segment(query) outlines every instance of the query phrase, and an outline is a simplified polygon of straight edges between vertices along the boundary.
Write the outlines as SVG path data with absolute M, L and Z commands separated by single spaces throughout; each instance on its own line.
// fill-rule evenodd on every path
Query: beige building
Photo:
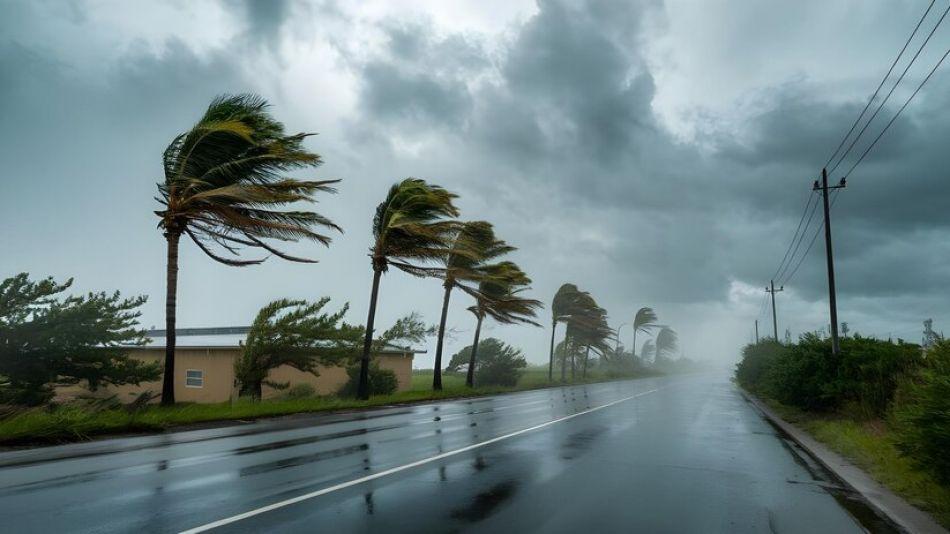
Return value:
M 177 334 L 175 372 L 175 397 L 178 402 L 212 403 L 225 402 L 237 398 L 238 392 L 234 366 L 241 354 L 248 327 L 178 329 Z M 283 366 L 271 371 L 267 378 L 274 383 L 310 384 L 318 395 L 335 394 L 347 381 L 347 373 L 343 367 L 319 367 L 316 375 L 299 371 L 288 366 Z M 392 346 L 373 356 L 381 368 L 392 370 L 396 375 L 399 392 L 410 389 L 413 356 L 424 351 Z M 100 388 L 94 395 L 105 397 L 115 394 L 121 402 L 130 402 L 146 391 L 159 395 L 162 388 L 162 380 L 142 384 Z M 165 342 L 165 330 L 154 330 L 147 333 L 152 342 L 143 347 L 132 347 L 129 351 L 130 357 L 146 361 L 160 362 L 164 360 Z M 57 389 L 57 399 L 62 401 L 91 393 L 85 388 L 78 385 Z M 265 386 L 263 393 L 265 399 L 281 395 L 285 392 Z

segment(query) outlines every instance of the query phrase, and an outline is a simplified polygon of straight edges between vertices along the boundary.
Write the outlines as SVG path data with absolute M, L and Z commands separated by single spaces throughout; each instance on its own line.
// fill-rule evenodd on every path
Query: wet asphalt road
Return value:
M 803 532 L 807 533 L 890 532 L 889 528 L 778 434 L 736 390 L 726 374 L 667 377 L 544 390 L 477 399 L 376 410 L 359 414 L 295 417 L 238 426 L 105 441 L 0 454 L 0 532 L 177 532 L 232 518 L 212 532 L 729 532 Z M 291 504 L 285 501 L 340 485 L 345 487 Z M 415 462 L 421 464 L 363 482 L 358 480 Z M 513 436 L 509 434 L 574 414 L 580 415 Z M 235 521 L 235 516 L 252 511 L 259 513 Z M 483 446 L 464 448 L 498 438 Z M 463 448 L 463 452 L 433 459 Z

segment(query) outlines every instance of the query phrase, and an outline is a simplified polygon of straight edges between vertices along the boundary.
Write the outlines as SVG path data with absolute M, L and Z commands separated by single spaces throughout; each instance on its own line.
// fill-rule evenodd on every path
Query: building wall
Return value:
M 240 348 L 209 348 L 205 349 L 180 349 L 176 351 L 175 392 L 176 402 L 212 403 L 225 402 L 238 397 L 238 391 L 235 382 L 234 363 L 240 354 Z M 341 388 L 348 378 L 344 367 L 319 367 L 317 376 L 299 371 L 286 365 L 270 371 L 269 380 L 279 383 L 289 382 L 291 387 L 296 384 L 307 383 L 314 387 L 316 394 L 323 395 L 334 394 Z M 84 395 L 94 395 L 98 397 L 107 397 L 115 394 L 122 403 L 130 402 L 146 391 L 160 395 L 162 380 L 139 384 L 100 388 L 95 394 L 80 385 L 57 388 L 57 401 L 65 401 Z M 398 380 L 398 390 L 408 390 L 411 386 L 412 354 L 385 354 L 377 357 L 381 368 L 393 370 Z M 134 349 L 128 355 L 144 361 L 161 362 L 164 358 L 164 351 L 154 349 Z M 203 384 L 201 388 L 187 386 L 186 375 L 188 370 L 199 370 L 203 372 Z M 265 399 L 276 397 L 285 392 L 264 386 L 263 395 Z

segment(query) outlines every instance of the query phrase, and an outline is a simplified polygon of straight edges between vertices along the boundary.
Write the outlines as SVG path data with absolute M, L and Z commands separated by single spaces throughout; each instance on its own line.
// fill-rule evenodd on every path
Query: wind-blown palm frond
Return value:
M 263 259 L 244 260 L 225 257 L 224 253 L 237 256 L 241 248 L 258 248 L 290 261 L 309 262 L 314 260 L 284 254 L 263 240 L 294 241 L 307 238 L 328 245 L 331 239 L 319 229 L 340 230 L 332 221 L 314 212 L 278 209 L 297 202 L 313 202 L 313 195 L 320 192 L 333 193 L 335 180 L 305 181 L 281 177 L 286 172 L 320 165 L 320 156 L 305 149 L 302 143 L 310 134 L 285 134 L 283 125 L 268 114 L 266 101 L 255 95 L 222 95 L 213 101 L 204 115 L 192 129 L 177 136 L 167 148 L 163 156 L 164 182 L 158 184 L 159 194 L 158 200 L 165 208 L 155 212 L 160 218 L 159 226 L 167 235 L 178 236 L 186 234 L 210 257 L 222 263 L 239 266 L 260 263 Z
M 658 319 L 656 314 L 652 308 L 646 307 L 641 307 L 636 314 L 633 323 L 633 327 L 636 331 L 647 333 L 653 328 L 657 326 L 656 322 Z
M 643 344 L 641 351 L 641 357 L 644 362 L 650 361 L 655 352 L 655 345 L 652 339 L 647 339 Z
M 655 340 L 655 359 L 661 358 L 673 353 L 677 349 L 678 343 L 678 337 L 675 331 L 668 327 L 662 327 Z

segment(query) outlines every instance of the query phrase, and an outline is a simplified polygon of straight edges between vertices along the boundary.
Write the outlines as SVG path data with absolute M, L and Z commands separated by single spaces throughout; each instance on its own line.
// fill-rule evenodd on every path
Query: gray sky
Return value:
M 364 323 L 372 271 L 367 257 L 372 212 L 392 182 L 410 175 L 424 178 L 459 193 L 463 218 L 493 221 L 500 236 L 520 248 L 512 257 L 534 278 L 533 296 L 547 303 L 562 282 L 573 282 L 594 295 L 619 325 L 647 304 L 679 332 L 686 356 L 730 361 L 750 335 L 767 284 L 791 239 L 814 178 L 886 70 L 929 2 L 848 0 L 787 2 L 754 0 L 536 1 L 526 0 L 315 2 L 220 2 L 0 1 L 0 277 L 27 270 L 34 276 L 76 277 L 75 288 L 149 295 L 143 325 L 163 325 L 165 247 L 153 212 L 162 151 L 175 135 L 196 121 L 211 98 L 220 93 L 257 92 L 273 103 L 272 113 L 293 131 L 320 132 L 307 142 L 327 163 L 303 178 L 343 178 L 339 195 L 322 197 L 317 209 L 346 229 L 327 250 L 308 243 L 292 249 L 321 259 L 318 265 L 291 264 L 273 258 L 260 267 L 232 268 L 217 264 L 184 242 L 179 289 L 179 326 L 245 325 L 272 298 L 330 296 L 337 305 L 351 302 L 350 322 Z M 919 339 L 920 321 L 931 316 L 942 329 L 950 306 L 942 293 L 950 276 L 950 189 L 945 153 L 950 131 L 950 78 L 941 69 L 855 173 L 833 209 L 841 319 L 861 333 Z M 828 322 L 822 243 L 820 239 L 779 298 L 780 330 L 815 330 Z M 382 282 L 378 326 L 416 309 L 436 322 L 442 286 L 393 271 Z M 485 332 L 522 348 L 533 363 L 546 360 L 548 329 L 491 325 Z M 449 320 L 448 356 L 470 342 L 473 326 L 466 295 L 455 294 Z M 912 89 L 950 44 L 950 24 L 940 28 L 908 76 Z M 875 134 L 894 111 L 886 110 L 868 132 Z M 415 365 L 430 365 L 434 342 Z M 901 87 L 893 100 L 900 104 L 909 93 Z

